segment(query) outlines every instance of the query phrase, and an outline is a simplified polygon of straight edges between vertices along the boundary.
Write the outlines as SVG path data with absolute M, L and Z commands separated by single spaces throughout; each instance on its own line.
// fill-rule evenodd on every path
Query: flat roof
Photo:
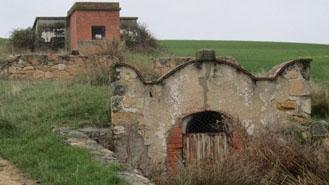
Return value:
M 138 17 L 120 17 L 120 20 L 138 20 Z
M 62 20 L 66 21 L 66 18 L 68 17 L 36 17 L 32 28 L 34 29 L 36 25 L 39 20 Z
M 119 3 L 115 2 L 76 2 L 71 8 L 68 12 L 68 17 L 69 17 L 76 11 L 119 11 L 121 10 L 120 7 Z

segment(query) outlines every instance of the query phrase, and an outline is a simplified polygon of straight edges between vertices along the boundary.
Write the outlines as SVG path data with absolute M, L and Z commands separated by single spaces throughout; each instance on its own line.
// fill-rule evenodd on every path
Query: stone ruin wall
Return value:
M 90 56 L 86 57 L 82 56 L 64 55 L 23 55 L 9 61 L 0 67 L 0 79 L 19 80 L 74 80 L 78 78 L 83 77 L 90 75 L 97 75 L 97 73 L 108 72 L 109 67 L 113 64 L 111 57 L 107 56 Z
M 148 82 L 143 79 L 140 72 L 133 67 L 125 64 L 117 64 L 113 75 L 112 118 L 112 125 L 115 137 L 116 152 L 119 158 L 136 168 L 142 169 L 146 175 L 150 173 L 150 164 L 155 164 L 169 170 L 177 164 L 179 154 L 182 148 L 182 121 L 185 117 L 194 113 L 205 111 L 214 111 L 226 114 L 238 119 L 245 131 L 250 135 L 264 128 L 288 127 L 295 124 L 305 124 L 310 120 L 311 108 L 310 85 L 309 69 L 311 60 L 305 59 L 291 61 L 280 65 L 274 68 L 269 76 L 260 78 L 254 76 L 233 62 L 218 59 L 216 60 L 193 60 L 179 66 L 157 80 L 153 82 Z M 239 142 L 240 138 L 233 138 Z
M 49 54 L 50 55 L 41 55 L 35 54 L 19 56 L 9 61 L 5 64 L 0 66 L 0 79 L 29 80 L 73 80 L 80 77 L 82 75 L 86 75 L 99 72 L 105 72 L 118 60 L 108 56 L 97 56 L 92 54 L 99 52 L 99 48 L 106 42 L 95 42 L 95 47 L 90 47 L 90 44 L 81 52 L 82 56 Z M 188 57 L 179 57 L 175 58 L 163 58 L 155 59 L 152 63 L 152 70 L 155 74 L 160 75 L 164 74 L 173 69 L 177 66 L 190 61 L 194 60 L 194 58 Z

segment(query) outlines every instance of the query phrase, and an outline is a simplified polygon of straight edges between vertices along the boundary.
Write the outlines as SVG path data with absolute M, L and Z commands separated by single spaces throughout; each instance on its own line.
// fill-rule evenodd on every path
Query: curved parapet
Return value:
M 281 75 L 285 72 L 285 70 L 292 66 L 297 65 L 303 66 L 303 67 L 306 71 L 310 66 L 312 59 L 304 58 L 306 59 L 299 59 L 288 61 L 273 67 L 268 73 L 268 75 L 259 77 L 254 75 L 239 65 L 231 62 L 229 61 L 217 59 L 212 61 L 193 60 L 180 65 L 179 65 L 162 76 L 156 80 L 154 81 L 149 81 L 145 80 L 142 74 L 138 69 L 131 65 L 124 63 L 117 63 L 113 66 L 116 68 L 128 68 L 136 73 L 136 76 L 141 80 L 143 84 L 149 85 L 160 84 L 172 75 L 178 72 L 187 66 L 195 64 L 195 65 L 199 65 L 204 62 L 212 63 L 220 65 L 224 65 L 229 66 L 238 71 L 244 74 L 254 81 L 273 81 L 275 80 Z M 305 73 L 304 70 L 303 73 Z
M 144 168 L 138 165 L 150 162 L 165 166 L 172 165 L 177 161 L 176 156 L 180 154 L 182 137 L 181 131 L 183 127 L 183 119 L 187 116 L 199 112 L 213 111 L 226 114 L 238 119 L 246 132 L 251 135 L 263 128 L 285 127 L 294 124 L 306 124 L 310 118 L 311 107 L 309 70 L 311 59 L 297 59 L 279 65 L 273 68 L 266 77 L 257 77 L 237 64 L 227 60 L 217 59 L 208 54 L 206 58 L 198 58 L 180 65 L 154 81 L 147 81 L 143 78 L 142 73 L 132 66 L 121 63 L 116 64 L 112 80 L 113 91 L 112 102 L 112 123 L 119 152 L 118 156 L 122 156 L 121 160 L 128 161 L 133 158 L 132 166 Z M 149 161 L 137 161 L 145 158 Z M 134 138 L 129 137 L 135 137 L 136 143 L 134 143 Z M 166 165 L 168 161 L 172 162 Z

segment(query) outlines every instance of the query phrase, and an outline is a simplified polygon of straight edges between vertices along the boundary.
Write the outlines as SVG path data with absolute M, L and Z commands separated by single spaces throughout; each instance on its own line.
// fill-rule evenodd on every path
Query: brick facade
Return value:
M 118 3 L 111 3 L 115 4 L 115 8 L 111 10 L 91 10 L 85 9 L 79 10 L 81 9 L 73 10 L 69 16 L 70 44 L 70 50 L 78 50 L 79 41 L 87 41 L 92 40 L 92 26 L 105 26 L 105 39 L 116 40 L 120 40 L 120 11 Z
M 91 47 L 96 43 L 93 39 L 102 40 L 110 40 L 119 41 L 121 38 L 121 34 L 128 32 L 132 32 L 136 29 L 138 17 L 120 17 L 120 4 L 113 2 L 77 2 L 70 9 L 66 17 L 37 17 L 34 23 L 33 28 L 36 38 L 35 48 L 42 50 L 51 50 L 66 49 L 69 51 L 81 49 L 81 42 L 90 43 Z M 99 31 L 92 31 L 92 27 L 97 28 L 102 30 L 101 38 L 94 36 L 99 35 Z
M 167 168 L 169 172 L 169 173 L 173 174 L 175 171 L 177 164 L 180 159 L 179 158 L 181 152 L 183 148 L 183 135 L 182 130 L 179 125 L 180 124 L 176 124 L 171 130 L 167 139 Z

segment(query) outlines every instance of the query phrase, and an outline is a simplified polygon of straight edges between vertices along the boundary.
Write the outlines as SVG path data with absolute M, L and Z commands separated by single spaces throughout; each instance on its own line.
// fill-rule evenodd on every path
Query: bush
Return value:
M 134 27 L 124 28 L 123 29 L 122 38 L 125 42 L 127 47 L 132 50 L 143 51 L 150 51 L 154 50 L 159 49 L 159 44 L 155 37 L 152 34 L 145 24 L 139 24 Z
M 34 47 L 34 41 L 35 39 L 33 30 L 31 28 L 27 28 L 25 29 L 17 29 L 12 32 L 9 40 L 12 47 L 17 50 L 28 50 L 33 51 Z
M 213 162 L 202 161 L 191 165 L 186 168 L 181 168 L 176 175 L 165 178 L 155 179 L 161 185 L 213 185 L 246 185 L 269 184 L 277 185 L 282 184 L 295 185 L 299 184 L 310 185 L 315 185 L 326 184 L 326 176 L 329 171 L 328 165 L 326 157 L 327 153 L 318 149 L 321 147 L 309 144 L 300 144 L 293 134 L 288 135 L 282 134 L 264 132 L 267 134 L 260 134 L 250 139 L 248 146 L 241 151 L 232 152 L 223 160 Z
M 312 116 L 318 118 L 320 118 L 324 119 L 329 117 L 329 87 L 324 86 L 320 86 L 313 84 L 312 89 Z

